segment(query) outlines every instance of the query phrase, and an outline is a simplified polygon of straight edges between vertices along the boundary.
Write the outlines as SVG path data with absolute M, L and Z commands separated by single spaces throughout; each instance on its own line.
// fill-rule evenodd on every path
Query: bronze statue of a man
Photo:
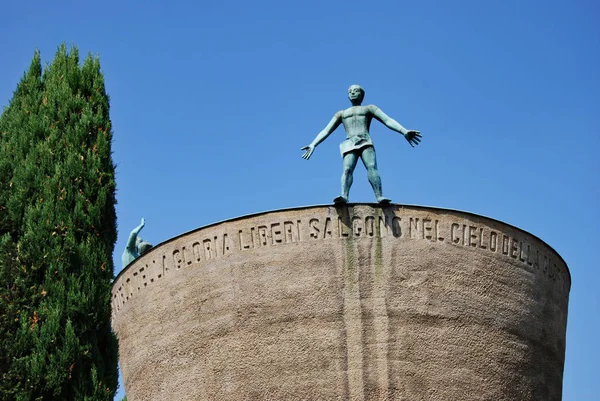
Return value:
M 329 123 L 315 138 L 311 144 L 302 148 L 305 152 L 302 157 L 308 160 L 316 147 L 324 140 L 343 122 L 346 133 L 346 140 L 340 144 L 340 151 L 343 158 L 343 172 L 341 180 L 342 188 L 342 194 L 334 199 L 335 203 L 347 203 L 349 192 L 353 179 L 353 172 L 360 157 L 368 172 L 368 178 L 376 196 L 377 201 L 382 204 L 389 203 L 390 199 L 383 196 L 382 191 L 381 179 L 377 169 L 376 154 L 369 132 L 371 121 L 373 117 L 382 123 L 387 127 L 404 135 L 409 144 L 413 147 L 421 141 L 421 135 L 419 131 L 406 129 L 393 119 L 389 117 L 375 105 L 361 106 L 365 93 L 364 89 L 358 85 L 352 85 L 348 90 L 348 96 L 352 106 L 348 109 L 337 112 Z
M 133 229 L 130 234 L 128 240 L 126 247 L 122 255 L 122 267 L 124 268 L 136 259 L 146 252 L 152 248 L 153 245 L 139 237 L 139 232 L 144 228 L 145 224 L 145 219 L 142 217 L 140 225 Z

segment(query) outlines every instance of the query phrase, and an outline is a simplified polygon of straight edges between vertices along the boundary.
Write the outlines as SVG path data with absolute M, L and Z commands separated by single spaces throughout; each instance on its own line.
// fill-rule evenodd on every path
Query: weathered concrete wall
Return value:
M 339 208 L 324 206 L 262 213 L 205 227 L 163 243 L 125 269 L 116 280 L 113 289 L 113 326 L 119 337 L 121 366 L 129 401 L 170 400 L 515 400 L 561 400 L 565 337 L 570 276 L 564 261 L 543 241 L 519 229 L 494 220 L 467 213 L 433 208 L 357 204 Z

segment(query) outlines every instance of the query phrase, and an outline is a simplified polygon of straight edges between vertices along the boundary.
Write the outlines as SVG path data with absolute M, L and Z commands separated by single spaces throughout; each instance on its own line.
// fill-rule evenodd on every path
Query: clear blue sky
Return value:
M 0 17 L 0 105 L 7 105 L 36 48 L 49 63 L 61 42 L 77 45 L 83 57 L 88 52 L 99 54 L 110 98 L 114 133 L 114 157 L 117 167 L 119 237 L 115 253 L 115 274 L 120 270 L 120 255 L 130 230 L 145 216 L 147 224 L 141 236 L 154 243 L 213 222 L 258 211 L 330 202 L 338 194 L 341 165 L 338 147 L 344 136 L 341 128 L 319 147 L 309 162 L 302 159 L 300 148 L 309 143 L 337 111 L 348 106 L 346 87 L 357 82 L 366 89 L 365 103 L 373 103 L 408 128 L 421 129 L 424 141 L 415 150 L 399 135 L 374 122 L 372 128 L 385 194 L 396 202 L 465 210 L 499 219 L 537 235 L 562 254 L 572 273 L 564 383 L 564 401 L 600 400 L 599 252 L 600 226 L 600 2 L 579 0 L 337 1 L 113 1 L 2 1 Z M 352 201 L 371 203 L 374 199 L 363 168 L 359 164 L 350 196 Z

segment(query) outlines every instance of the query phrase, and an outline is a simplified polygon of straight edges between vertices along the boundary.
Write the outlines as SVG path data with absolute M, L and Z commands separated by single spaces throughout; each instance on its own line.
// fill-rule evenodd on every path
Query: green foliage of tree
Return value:
M 80 66 L 78 50 L 61 45 L 51 63 L 43 69 L 38 51 L 0 118 L 0 398 L 7 401 L 54 400 L 112 400 L 117 384 L 117 343 L 110 326 L 110 290 L 113 273 L 112 255 L 116 238 L 114 166 L 111 155 L 112 126 L 109 117 L 109 103 L 98 58 L 89 55 Z

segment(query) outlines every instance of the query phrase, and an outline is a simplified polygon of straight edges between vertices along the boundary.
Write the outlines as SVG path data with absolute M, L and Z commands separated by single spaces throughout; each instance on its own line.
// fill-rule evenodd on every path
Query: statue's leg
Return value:
M 375 150 L 373 146 L 362 149 L 361 158 L 367 170 L 368 176 L 369 181 L 373 189 L 377 199 L 378 203 L 389 203 L 391 199 L 385 198 L 382 194 L 382 188 L 381 179 L 377 167 L 376 155 Z
M 341 180 L 342 190 L 342 195 L 334 200 L 337 203 L 342 203 L 347 202 L 349 195 L 349 191 L 353 181 L 353 172 L 356 166 L 358 160 L 358 156 L 357 152 L 352 151 L 345 154 L 343 160 L 343 171 Z

